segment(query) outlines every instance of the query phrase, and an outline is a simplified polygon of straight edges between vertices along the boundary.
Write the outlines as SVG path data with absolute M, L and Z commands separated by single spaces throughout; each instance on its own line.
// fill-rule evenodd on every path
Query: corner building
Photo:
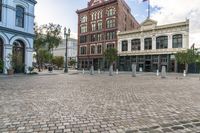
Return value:
M 119 70 L 124 71 L 130 71 L 133 63 L 137 65 L 137 70 L 148 72 L 154 72 L 157 70 L 161 71 L 162 66 L 166 66 L 168 72 L 181 72 L 184 70 L 184 66 L 177 63 L 174 54 L 180 51 L 188 50 L 189 46 L 189 19 L 183 22 L 175 23 L 164 25 L 157 25 L 157 22 L 151 19 L 147 19 L 141 24 L 140 28 L 134 30 L 123 32 L 118 33 L 118 46 L 119 62 L 118 66 Z
M 7 60 L 8 55 L 12 55 L 16 58 L 14 62 L 12 63 L 14 63 L 16 67 L 15 69 L 15 73 L 21 73 L 28 72 L 28 67 L 32 67 L 33 53 L 33 40 L 35 36 L 34 33 L 34 18 L 35 18 L 34 14 L 35 4 L 38 3 L 34 0 L 0 0 L 0 59 L 4 61 L 4 66 L 3 73 L 7 74 L 7 68 L 9 68 L 10 64 L 11 63 Z
M 103 52 L 108 48 L 117 48 L 117 41 L 118 43 L 117 32 L 119 31 L 123 31 L 132 30 L 139 27 L 139 24 L 131 14 L 131 10 L 124 0 L 90 0 L 92 1 L 88 2 L 88 7 L 80 10 L 77 10 L 78 18 L 78 65 L 79 69 L 89 69 L 91 65 L 93 65 L 95 70 L 96 69 L 100 68 L 102 69 L 107 68 L 108 65 L 103 57 Z

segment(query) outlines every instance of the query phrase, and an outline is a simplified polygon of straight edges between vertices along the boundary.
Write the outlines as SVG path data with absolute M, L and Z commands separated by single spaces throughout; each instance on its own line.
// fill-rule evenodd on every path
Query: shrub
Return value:
M 59 68 L 63 67 L 64 63 L 64 57 L 62 56 L 54 56 L 52 62 L 52 63 L 58 67 Z

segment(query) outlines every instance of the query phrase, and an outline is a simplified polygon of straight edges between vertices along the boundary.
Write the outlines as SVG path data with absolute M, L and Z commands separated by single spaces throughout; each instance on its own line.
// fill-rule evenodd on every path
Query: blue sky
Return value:
M 200 10 L 199 6 L 200 4 L 200 0 L 150 0 L 151 2 L 151 18 L 157 21 L 159 25 L 177 22 L 184 21 L 187 19 L 190 19 L 190 44 L 191 46 L 194 42 L 199 48 L 200 46 L 200 20 L 199 18 L 200 14 Z M 79 9 L 86 8 L 88 0 L 37 0 L 37 4 L 35 10 L 36 21 L 39 25 L 46 24 L 51 22 L 57 24 L 59 24 L 64 27 L 71 28 L 71 30 L 74 36 L 72 37 L 76 37 L 77 29 L 77 17 L 76 10 Z M 147 2 L 142 2 L 142 0 L 125 0 L 129 6 L 130 8 L 131 6 L 132 13 L 138 21 L 140 23 L 146 19 L 147 15 L 147 6 L 148 8 Z
M 39 25 L 44 24 L 51 22 L 62 25 L 64 28 L 64 26 L 69 27 L 71 28 L 72 32 L 76 33 L 77 31 L 77 16 L 76 11 L 77 9 L 81 9 L 87 7 L 87 0 L 38 0 L 38 2 L 36 6 L 36 21 Z M 147 10 L 146 12 L 147 6 L 147 2 L 142 3 L 137 1 L 138 0 L 127 0 L 128 5 L 131 7 L 132 11 L 132 13 L 139 22 L 143 21 L 146 18 L 147 14 Z

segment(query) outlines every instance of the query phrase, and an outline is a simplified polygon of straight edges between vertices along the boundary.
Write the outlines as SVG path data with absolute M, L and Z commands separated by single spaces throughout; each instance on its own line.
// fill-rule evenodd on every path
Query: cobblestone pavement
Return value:
M 117 75 L 110 77 L 106 74 L 92 76 L 79 74 L 71 75 L 57 74 L 59 75 L 52 75 L 8 77 L 0 78 L 0 133 L 35 132 L 61 133 L 62 132 L 86 133 L 93 132 L 120 133 L 163 133 L 167 132 L 180 133 L 200 133 L 200 82 L 198 78 L 180 78 L 178 79 L 174 76 L 163 79 L 159 77 L 141 75 L 133 79 L 130 75 Z

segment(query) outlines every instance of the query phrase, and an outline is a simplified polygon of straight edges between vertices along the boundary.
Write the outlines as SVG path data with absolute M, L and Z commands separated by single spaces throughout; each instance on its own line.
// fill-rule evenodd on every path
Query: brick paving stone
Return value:
M 178 133 L 184 133 L 188 132 L 195 133 L 200 131 L 200 99 L 199 95 L 200 91 L 199 86 L 199 80 L 192 77 L 183 78 L 178 81 L 174 75 L 164 80 L 154 75 L 141 75 L 134 78 L 126 74 L 116 75 L 112 77 L 105 74 L 92 76 L 79 74 L 80 75 L 70 75 L 60 74 L 52 76 L 26 76 L 7 78 L 0 78 L 0 133 L 5 132 L 78 132 L 122 132 L 136 132 L 141 133 L 148 132 L 166 132 L 171 130 Z M 128 129 L 137 129 L 135 130 L 127 130 Z

